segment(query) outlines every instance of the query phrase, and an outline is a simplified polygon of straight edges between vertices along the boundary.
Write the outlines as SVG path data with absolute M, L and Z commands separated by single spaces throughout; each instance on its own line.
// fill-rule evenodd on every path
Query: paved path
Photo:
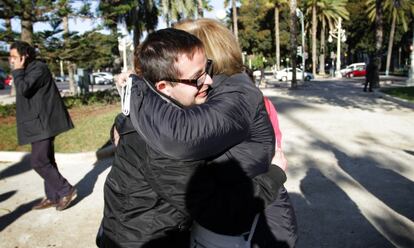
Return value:
M 292 91 L 283 86 L 263 89 L 264 94 L 270 97 L 277 107 L 284 137 L 284 148 L 289 161 L 288 180 L 286 184 L 297 212 L 300 233 L 299 248 L 324 247 L 414 247 L 414 108 L 405 107 L 379 97 L 374 93 L 362 93 L 362 85 L 357 81 L 349 80 L 344 82 L 318 81 L 307 83 L 298 90 Z M 29 211 L 33 203 L 43 195 L 41 179 L 28 166 L 26 156 L 16 162 L 0 163 L 0 240 L 2 248 L 49 247 L 94 247 L 94 239 L 102 214 L 102 187 L 111 163 L 110 159 L 97 161 L 94 153 L 81 154 L 59 155 L 57 159 L 63 175 L 78 188 L 79 196 L 74 205 L 63 212 L 57 212 L 52 209 L 37 211 Z M 9 153 L 0 153 L 0 160 L 8 160 Z

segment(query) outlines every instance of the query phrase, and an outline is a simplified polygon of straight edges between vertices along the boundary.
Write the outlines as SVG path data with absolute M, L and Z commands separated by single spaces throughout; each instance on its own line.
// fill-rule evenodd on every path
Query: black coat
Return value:
M 50 71 L 45 63 L 36 60 L 31 62 L 23 69 L 17 69 L 12 72 L 16 90 L 16 116 L 18 141 L 19 145 L 23 145 L 48 138 L 53 137 L 74 127 L 70 117 L 53 79 Z
M 229 77 L 222 75 L 214 76 L 213 88 L 209 94 L 206 103 L 183 109 L 178 109 L 172 105 L 160 99 L 155 93 L 147 90 L 144 84 L 133 85 L 131 99 L 131 120 L 135 128 L 145 139 L 151 147 L 168 157 L 181 160 L 215 159 L 218 163 L 232 158 L 239 163 L 248 176 L 252 178 L 260 174 L 267 172 L 275 151 L 275 137 L 273 129 L 264 105 L 263 96 L 259 89 L 254 86 L 247 74 L 241 73 Z
M 185 199 L 189 182 L 199 167 L 206 164 L 205 160 L 184 159 L 175 159 L 164 155 L 148 144 L 141 134 L 135 131 L 131 123 L 130 118 L 119 115 L 116 119 L 116 127 L 120 134 L 120 140 L 116 150 L 114 161 L 105 183 L 104 190 L 105 206 L 103 222 L 104 243 L 101 247 L 189 247 L 183 244 L 177 233 L 185 233 L 188 229 L 190 218 L 186 204 L 189 202 Z M 286 179 L 285 173 L 275 166 L 269 172 L 259 175 L 255 179 L 261 178 L 253 183 L 254 190 L 266 202 L 272 202 L 277 196 L 277 189 L 283 184 Z M 145 87 L 145 95 L 153 94 L 159 99 L 160 94 L 151 90 L 145 85 L 140 85 Z M 179 109 L 176 104 L 162 101 L 175 109 Z M 193 183 L 194 190 L 201 190 Z M 134 96 L 131 101 L 141 100 Z M 162 125 L 153 129 L 159 131 Z M 231 176 L 222 174 L 223 178 Z M 214 201 L 216 197 L 212 197 L 210 202 Z M 193 199 L 197 202 L 203 202 L 198 199 Z M 159 110 L 154 106 L 154 111 Z

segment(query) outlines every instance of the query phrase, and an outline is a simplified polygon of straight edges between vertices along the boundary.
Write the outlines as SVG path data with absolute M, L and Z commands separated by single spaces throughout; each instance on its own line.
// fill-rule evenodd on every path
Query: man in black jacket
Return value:
M 35 209 L 42 209 L 53 207 L 60 211 L 68 207 L 76 196 L 76 189 L 59 173 L 54 155 L 54 137 L 74 127 L 70 117 L 52 77 L 51 73 L 46 64 L 36 59 L 36 49 L 25 42 L 17 41 L 10 46 L 10 62 L 16 89 L 16 116 L 18 141 L 19 145 L 31 143 L 32 150 L 30 160 L 31 167 L 42 177 L 44 181 L 46 197 L 39 203 L 32 208 Z
M 147 144 L 143 135 L 136 131 L 129 118 L 120 116 L 116 120 L 116 128 L 120 134 L 120 138 L 115 155 L 113 165 L 104 185 L 105 210 L 102 223 L 103 231 L 102 240 L 97 242 L 100 247 L 189 247 L 187 232 L 191 221 L 186 206 L 185 195 L 189 181 L 198 167 L 205 165 L 205 160 L 191 160 L 173 159 L 157 151 L 157 147 L 152 147 Z M 134 80 L 146 80 L 145 89 L 135 89 L 146 91 L 156 94 L 176 108 L 183 108 L 203 103 L 207 98 L 207 94 L 212 81 L 208 73 L 211 62 L 206 58 L 203 45 L 199 39 L 183 31 L 171 29 L 166 29 L 151 33 L 138 49 L 135 63 L 137 70 L 144 79 L 134 78 Z M 268 183 L 276 181 L 274 174 L 268 177 Z M 135 100 L 132 104 L 140 104 Z M 201 121 L 198 125 L 204 125 Z

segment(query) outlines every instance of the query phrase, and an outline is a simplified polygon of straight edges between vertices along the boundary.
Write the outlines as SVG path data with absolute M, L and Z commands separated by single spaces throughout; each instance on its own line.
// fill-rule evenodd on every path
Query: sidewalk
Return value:
M 299 237 L 298 248 L 330 247 L 414 247 L 414 166 L 414 108 L 404 106 L 369 93 L 362 92 L 362 85 L 356 81 L 339 82 L 326 80 L 309 82 L 294 91 L 284 87 L 270 87 L 262 90 L 276 105 L 279 115 L 285 153 L 289 162 L 288 179 L 286 185 L 296 210 L 299 227 Z M 53 209 L 31 211 L 31 206 L 44 195 L 42 181 L 30 168 L 24 153 L 0 153 L 0 161 L 10 160 L 6 156 L 14 157 L 14 161 L 0 162 L 0 239 L 2 248 L 93 247 L 96 232 L 103 214 L 103 185 L 111 164 L 111 158 L 97 161 L 95 153 L 67 154 L 57 154 L 57 161 L 61 172 L 73 184 L 77 187 L 79 194 L 74 204 L 67 210 L 58 212 Z

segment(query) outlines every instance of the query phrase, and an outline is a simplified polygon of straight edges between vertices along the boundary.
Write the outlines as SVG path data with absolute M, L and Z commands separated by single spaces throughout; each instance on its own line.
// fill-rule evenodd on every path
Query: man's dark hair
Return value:
M 15 42 L 11 44 L 10 49 L 16 49 L 20 56 L 25 56 L 26 58 L 26 65 L 32 61 L 36 59 L 36 52 L 35 48 L 28 43 L 23 41 L 15 41 Z
M 143 43 L 136 49 L 134 61 L 135 65 L 135 70 L 137 74 L 145 78 L 154 84 L 157 82 L 167 78 L 178 78 L 181 76 L 178 68 L 175 67 L 175 64 L 178 60 L 180 55 L 186 54 L 190 60 L 198 49 L 204 49 L 202 42 L 195 36 L 182 30 L 170 28 L 165 29 L 162 29 L 149 34 Z

